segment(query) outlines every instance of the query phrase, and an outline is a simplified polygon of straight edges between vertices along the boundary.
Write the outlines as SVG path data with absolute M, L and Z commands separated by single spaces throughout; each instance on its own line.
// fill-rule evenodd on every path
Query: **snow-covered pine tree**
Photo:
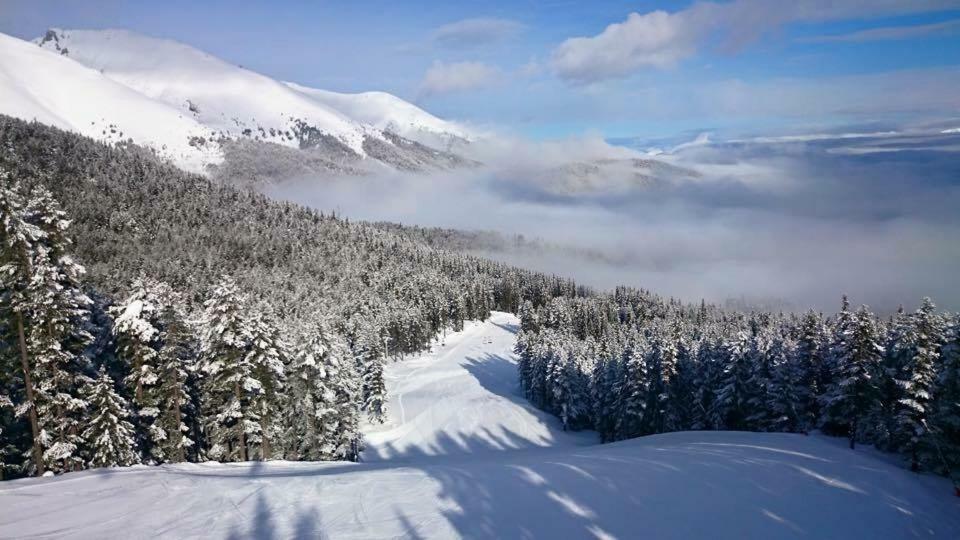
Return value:
M 554 380 L 553 395 L 564 430 L 571 429 L 581 429 L 589 424 L 589 380 L 584 370 L 587 361 L 581 344 L 576 344 L 570 348 L 563 359 L 556 367 L 558 373 Z
M 373 324 L 366 319 L 360 328 L 358 337 L 354 349 L 355 360 L 362 373 L 363 403 L 363 408 L 371 422 L 381 423 L 386 420 L 387 408 L 387 393 L 384 376 L 384 360 L 380 337 Z
M 623 378 L 616 392 L 621 398 L 616 431 L 618 439 L 625 439 L 642 435 L 646 418 L 650 383 L 647 368 L 648 345 L 644 337 L 637 335 L 630 337 L 627 345 L 624 350 L 622 359 L 623 369 Z
M 4 393 L 2 388 L 0 388 L 0 481 L 5 480 L 8 467 L 12 469 L 16 466 L 11 462 L 11 458 L 16 454 L 16 447 L 12 442 L 9 435 L 5 433 L 10 428 L 4 429 L 4 427 L 10 423 L 7 417 L 12 417 L 15 407 L 12 399 Z
M 80 428 L 86 405 L 81 390 L 87 380 L 83 373 L 89 363 L 82 353 L 92 339 L 88 331 L 90 299 L 81 291 L 80 280 L 84 270 L 68 253 L 71 242 L 67 235 L 70 222 L 48 191 L 38 187 L 26 193 L 4 175 L 0 189 L 0 235 L 3 245 L 0 273 L 2 281 L 2 307 L 16 329 L 18 354 L 25 387 L 25 401 L 18 411 L 29 415 L 33 437 L 32 463 L 27 467 L 40 474 L 47 470 L 59 472 L 82 468 Z
M 136 446 L 134 427 L 128 420 L 128 408 L 126 403 L 114 388 L 114 381 L 101 366 L 98 378 L 88 385 L 86 393 L 92 414 L 82 435 L 90 451 L 90 464 L 94 467 L 115 467 L 132 465 L 139 461 L 135 448 Z
M 255 412 L 250 411 L 250 391 L 259 391 L 259 385 L 252 377 L 253 367 L 250 363 L 248 355 L 251 333 L 244 310 L 248 301 L 231 277 L 223 276 L 204 304 L 202 352 L 202 370 L 205 376 L 203 396 L 205 429 L 210 447 L 207 454 L 214 459 L 224 460 L 245 461 L 252 455 L 248 435 L 249 431 L 258 432 L 260 428 Z
M 691 429 L 694 422 L 696 403 L 695 397 L 696 389 L 695 382 L 697 367 L 696 360 L 698 355 L 699 341 L 695 339 L 689 339 L 681 335 L 677 340 L 678 352 L 676 367 L 676 372 L 668 388 L 668 398 L 671 405 L 668 410 L 672 412 L 667 418 L 667 431 L 686 430 Z
M 802 408 L 806 405 L 805 392 L 809 390 L 806 382 L 807 368 L 802 364 L 805 360 L 798 352 L 797 344 L 789 337 L 776 337 L 769 350 L 772 374 L 765 407 L 770 413 L 768 428 L 773 431 L 799 432 L 808 430 L 806 411 Z
M 691 428 L 697 430 L 714 430 L 723 429 L 722 410 L 718 402 L 718 394 L 723 376 L 724 365 L 723 345 L 720 337 L 711 335 L 704 337 L 698 350 L 697 361 L 697 368 L 694 378 L 694 404 Z
M 902 405 L 899 403 L 903 395 L 903 389 L 899 380 L 907 378 L 905 371 L 912 353 L 911 343 L 915 334 L 913 330 L 913 314 L 907 313 L 901 305 L 889 322 L 884 333 L 884 346 L 885 352 L 875 376 L 878 390 L 878 409 L 876 417 L 877 423 L 871 427 L 870 439 L 878 448 L 889 451 L 897 451 L 906 442 L 899 424 L 898 416 Z
M 773 377 L 773 356 L 771 352 L 774 331 L 766 325 L 758 325 L 750 340 L 749 358 L 750 376 L 748 384 L 747 413 L 746 423 L 749 429 L 756 431 L 765 431 L 770 430 L 775 422 L 776 416 L 767 406 L 771 400 L 771 389 Z
M 832 379 L 830 364 L 828 360 L 827 349 L 828 344 L 823 320 L 821 315 L 813 311 L 808 311 L 802 318 L 800 322 L 796 346 L 796 356 L 794 364 L 800 374 L 802 383 L 797 395 L 798 400 L 796 408 L 800 418 L 800 430 L 809 431 L 818 425 L 820 416 L 819 396 L 824 392 Z
M 935 456 L 930 456 L 928 464 L 932 469 L 952 477 L 956 492 L 960 497 L 960 316 L 954 316 L 953 321 L 946 333 L 946 343 L 942 349 L 942 358 L 934 389 L 934 402 L 927 432 L 928 440 L 935 452 Z
M 30 302 L 27 294 L 32 276 L 34 251 L 44 238 L 44 232 L 35 224 L 29 222 L 26 212 L 27 200 L 19 183 L 14 183 L 6 171 L 0 170 L 0 286 L 0 308 L 16 349 L 17 362 L 11 362 L 11 375 L 15 366 L 20 370 L 25 394 L 16 416 L 21 417 L 25 414 L 29 417 L 32 453 L 29 462 L 39 476 L 45 471 L 37 410 L 36 382 L 33 366 L 34 362 L 27 347 L 26 336 Z M 14 406 L 10 395 L 6 395 L 4 399 Z
M 835 341 L 830 349 L 834 370 L 832 383 L 823 397 L 822 406 L 824 413 L 822 425 L 843 426 L 849 439 L 850 449 L 854 448 L 857 440 L 861 437 L 865 427 L 872 424 L 871 416 L 876 412 L 877 390 L 874 378 L 883 350 L 873 316 L 864 305 L 854 313 L 839 317 Z M 847 304 L 844 297 L 844 308 Z
M 281 432 L 280 423 L 281 405 L 279 401 L 279 394 L 284 382 L 284 368 L 289 355 L 286 345 L 280 335 L 279 330 L 269 317 L 259 311 L 247 321 L 248 337 L 247 353 L 241 364 L 249 366 L 250 371 L 241 388 L 247 392 L 249 418 L 245 421 L 248 445 L 257 445 L 259 460 L 273 459 L 274 455 L 273 442 L 278 440 Z M 259 424 L 256 426 L 250 425 L 255 421 Z
M 604 337 L 603 341 L 597 344 L 593 354 L 596 359 L 591 379 L 591 399 L 593 406 L 592 412 L 594 429 L 600 434 L 601 442 L 608 442 L 616 439 L 617 408 L 620 398 L 617 391 L 619 387 L 618 382 L 622 376 L 622 365 L 619 357 L 615 356 L 607 343 L 609 338 Z
M 196 411 L 193 406 L 190 391 L 191 376 L 196 372 L 196 348 L 194 332 L 187 320 L 182 296 L 165 284 L 161 284 L 161 307 L 158 314 L 161 331 L 161 345 L 157 356 L 156 371 L 158 378 L 157 391 L 159 398 L 159 413 L 154 424 L 155 429 L 162 430 L 164 437 L 157 444 L 165 460 L 172 462 L 185 462 L 194 451 L 195 441 L 190 438 L 190 425 L 194 423 Z
M 751 338 L 745 331 L 740 330 L 725 342 L 722 353 L 724 362 L 716 404 L 717 410 L 717 416 L 723 421 L 723 429 L 732 430 L 742 430 L 747 428 L 747 420 L 749 416 L 750 383 L 752 374 L 751 357 Z
M 159 381 L 157 365 L 159 350 L 162 344 L 158 318 L 161 305 L 159 295 L 159 284 L 142 275 L 131 283 L 130 293 L 124 301 L 108 310 L 114 318 L 113 334 L 117 345 L 117 355 L 128 367 L 128 374 L 123 381 L 132 397 L 134 419 L 139 435 L 140 446 L 150 461 L 163 462 L 166 457 L 161 446 L 167 437 L 165 431 L 154 425 L 160 413 L 160 398 L 157 386 Z
M 924 298 L 922 304 L 911 319 L 911 329 L 905 342 L 899 346 L 906 354 L 905 363 L 898 383 L 902 390 L 897 417 L 899 435 L 896 440 L 902 441 L 900 450 L 910 457 L 912 470 L 919 470 L 922 452 L 928 454 L 934 449 L 928 447 L 928 422 L 933 408 L 933 394 L 941 348 L 944 340 L 944 331 L 942 319 L 936 312 L 933 302 L 928 298 Z
M 331 453 L 331 458 L 356 461 L 363 448 L 362 435 L 360 431 L 362 396 L 362 383 L 354 361 L 347 346 L 342 339 L 332 340 L 329 367 L 333 377 L 337 380 L 336 393 L 338 424 L 333 441 Z
M 676 375 L 676 365 L 678 352 L 676 344 L 678 330 L 667 328 L 665 324 L 656 325 L 651 329 L 650 348 L 647 358 L 647 375 L 649 382 L 645 421 L 646 427 L 644 431 L 650 433 L 661 433 L 670 430 L 670 419 L 675 418 L 675 406 L 670 400 L 670 385 Z

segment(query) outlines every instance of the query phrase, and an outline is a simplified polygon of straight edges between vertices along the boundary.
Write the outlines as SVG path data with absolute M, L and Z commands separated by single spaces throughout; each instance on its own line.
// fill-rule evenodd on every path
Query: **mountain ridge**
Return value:
M 472 138 L 468 131 L 387 93 L 341 94 L 280 81 L 232 64 L 186 44 L 118 29 L 100 30 L 66 30 L 54 28 L 30 42 L 4 35 L 0 41 L 0 97 L 4 97 L 0 112 L 61 127 L 108 142 L 129 141 L 150 147 L 185 170 L 210 174 L 230 156 L 223 143 L 249 140 L 258 143 L 270 143 L 296 150 L 320 149 L 321 159 L 310 158 L 324 173 L 377 170 L 382 166 L 398 170 L 428 170 L 455 167 L 470 163 L 450 151 L 455 144 L 465 144 Z M 440 150 L 429 145 L 435 143 L 448 150 Z M 260 149 L 261 156 L 272 152 Z

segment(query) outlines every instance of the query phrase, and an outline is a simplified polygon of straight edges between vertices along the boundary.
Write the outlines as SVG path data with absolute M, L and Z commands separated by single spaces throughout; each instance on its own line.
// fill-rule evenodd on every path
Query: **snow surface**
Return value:
M 174 41 L 150 37 L 124 30 L 73 30 L 51 29 L 55 39 L 37 40 L 41 47 L 56 51 L 68 51 L 64 54 L 86 66 L 99 70 L 107 77 L 147 96 L 194 115 L 197 120 L 212 130 L 234 136 L 239 136 L 243 129 L 288 131 L 298 119 L 338 138 L 360 156 L 364 155 L 362 147 L 364 135 L 375 135 L 375 131 L 356 123 L 337 111 L 302 96 L 278 81 L 224 61 L 194 48 Z M 284 137 L 276 137 L 270 141 L 295 147 L 299 143 Z M 197 112 L 190 111 L 191 103 Z
M 388 420 L 384 426 L 366 426 L 364 461 L 379 461 L 387 459 L 408 459 L 434 455 L 483 454 L 505 450 L 593 445 L 600 442 L 594 432 L 564 432 L 559 419 L 532 406 L 520 393 L 513 349 L 517 322 L 511 314 L 495 313 L 489 321 L 467 323 L 464 331 L 449 336 L 430 354 L 390 365 L 385 370 L 388 392 Z
M 371 427 L 363 463 L 290 463 L 189 464 L 99 470 L 0 483 L 0 537 L 163 538 L 663 538 L 765 538 L 960 538 L 960 502 L 945 479 L 912 473 L 875 452 L 847 449 L 842 440 L 803 435 L 724 432 L 689 432 L 666 434 L 605 445 L 589 445 L 594 435 L 563 433 L 555 420 L 533 409 L 516 395 L 515 359 L 510 352 L 517 319 L 497 312 L 490 321 L 472 324 L 420 358 L 388 366 L 388 388 L 393 394 L 388 425 Z
M 153 148 L 162 156 L 193 172 L 203 172 L 205 165 L 219 163 L 222 157 L 218 148 L 196 147 L 189 144 L 190 137 L 208 135 L 210 130 L 175 108 L 151 99 L 109 78 L 62 55 L 42 49 L 35 44 L 0 34 L 0 113 L 28 120 L 34 120 L 102 140 L 117 142 L 130 139 Z
M 472 136 L 460 125 L 440 119 L 395 96 L 381 92 L 342 94 L 281 82 L 174 41 L 150 37 L 124 30 L 53 30 L 30 43 L 0 33 L 0 113 L 49 124 L 108 142 L 131 140 L 150 147 L 184 169 L 201 173 L 224 160 L 216 139 L 249 137 L 298 149 L 300 143 L 294 128 L 304 125 L 335 138 L 360 157 L 366 157 L 363 142 L 367 137 L 393 144 L 384 134 L 386 130 L 428 144 L 450 144 L 452 139 L 471 140 Z
M 356 121 L 373 126 L 381 130 L 392 132 L 409 139 L 424 142 L 424 136 L 449 136 L 471 141 L 473 137 L 469 131 L 456 123 L 441 119 L 408 102 L 388 93 L 376 91 L 357 93 L 341 93 L 307 87 L 291 82 L 284 83 L 295 91 L 327 105 L 341 112 Z

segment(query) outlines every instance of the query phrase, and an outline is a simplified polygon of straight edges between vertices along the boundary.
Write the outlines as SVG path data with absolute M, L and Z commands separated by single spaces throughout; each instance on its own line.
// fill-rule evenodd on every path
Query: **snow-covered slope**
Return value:
M 377 136 L 379 132 L 356 122 L 332 108 L 308 98 L 273 79 L 228 63 L 208 54 L 178 42 L 150 37 L 123 30 L 70 30 L 52 29 L 37 42 L 43 48 L 58 52 L 82 64 L 100 71 L 106 76 L 147 96 L 177 108 L 218 133 L 228 136 L 241 136 L 246 129 L 255 137 L 289 146 L 299 145 L 295 135 L 299 125 L 311 127 L 337 138 L 357 154 L 363 155 L 364 136 Z
M 470 161 L 448 151 L 453 143 L 470 139 L 465 129 L 440 119 L 392 95 L 383 93 L 339 94 L 284 83 L 224 61 L 184 44 L 121 30 L 51 30 L 31 43 L 0 34 L 0 113 L 48 123 L 106 141 L 129 140 L 153 148 L 185 169 L 205 173 L 231 155 L 228 146 L 241 143 L 243 155 L 255 155 L 257 160 L 283 162 L 259 164 L 269 170 L 287 170 L 290 161 L 320 163 L 327 172 L 378 170 L 383 167 L 412 172 L 472 165 Z M 310 149 L 310 158 L 294 156 L 285 149 L 259 143 L 272 143 L 295 150 Z M 241 165 L 216 170 L 249 169 L 249 158 Z
M 132 141 L 155 148 L 159 154 L 194 172 L 202 172 L 205 165 L 221 161 L 220 152 L 214 145 L 200 144 L 193 138 L 208 136 L 209 130 L 187 114 L 144 95 L 66 57 L 40 48 L 28 42 L 0 34 L 0 113 L 45 123 L 106 141 Z
M 594 432 L 564 432 L 557 418 L 532 406 L 520 393 L 516 369 L 516 358 L 512 351 L 515 341 L 516 317 L 505 313 L 494 313 L 489 321 L 468 323 L 463 331 L 449 336 L 431 354 L 387 366 L 385 373 L 388 385 L 388 421 L 383 425 L 368 426 L 365 435 L 366 448 L 363 460 L 406 459 L 425 456 L 470 453 L 474 454 L 526 448 L 595 445 L 599 440 Z
M 501 538 L 812 539 L 960 538 L 960 502 L 945 479 L 912 473 L 867 450 L 849 451 L 842 440 L 790 434 L 715 432 L 672 433 L 606 445 L 580 446 L 591 440 L 591 434 L 567 434 L 516 396 L 514 358 L 508 349 L 518 320 L 503 313 L 450 337 L 432 353 L 388 368 L 389 388 L 394 394 L 390 426 L 368 433 L 370 444 L 363 463 L 294 463 L 188 464 L 86 471 L 53 478 L 27 479 L 0 483 L 0 537 L 107 538 Z
M 455 138 L 470 141 L 473 137 L 467 129 L 453 122 L 441 119 L 406 101 L 386 92 L 340 93 L 307 87 L 287 81 L 286 85 L 300 93 L 341 112 L 355 121 L 369 125 L 385 131 L 390 131 L 406 138 L 428 144 L 434 143 L 438 138 Z

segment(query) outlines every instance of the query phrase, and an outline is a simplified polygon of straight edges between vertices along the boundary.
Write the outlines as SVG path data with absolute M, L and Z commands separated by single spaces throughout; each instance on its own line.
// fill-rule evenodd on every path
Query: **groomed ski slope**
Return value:
M 554 419 L 534 409 L 517 396 L 512 348 L 515 317 L 496 313 L 488 322 L 471 324 L 422 357 L 389 366 L 390 420 L 385 426 L 370 426 L 363 463 L 290 463 L 196 464 L 89 471 L 48 479 L 29 479 L 0 483 L 0 537 L 163 538 L 676 538 L 845 538 L 960 538 L 960 502 L 944 479 L 914 474 L 868 450 L 849 451 L 840 440 L 802 435 L 701 432 L 668 434 L 599 446 L 591 433 L 565 434 Z

